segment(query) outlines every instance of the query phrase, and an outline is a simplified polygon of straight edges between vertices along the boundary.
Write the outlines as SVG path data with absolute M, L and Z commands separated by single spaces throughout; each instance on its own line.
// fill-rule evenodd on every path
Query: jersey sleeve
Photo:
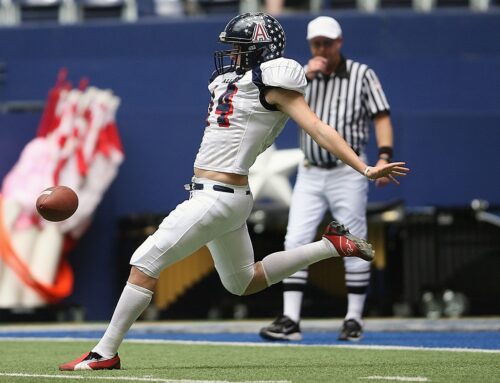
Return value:
M 373 118 L 377 115 L 384 112 L 390 113 L 390 107 L 383 90 L 380 82 L 376 74 L 372 69 L 368 68 L 365 73 L 362 84 L 365 97 L 363 97 L 367 109 L 371 118 Z
M 305 90 L 307 83 L 304 70 L 300 64 L 293 60 L 284 58 L 280 58 L 262 64 L 262 81 L 265 86 L 274 87 L 297 91 L 302 94 L 305 94 Z

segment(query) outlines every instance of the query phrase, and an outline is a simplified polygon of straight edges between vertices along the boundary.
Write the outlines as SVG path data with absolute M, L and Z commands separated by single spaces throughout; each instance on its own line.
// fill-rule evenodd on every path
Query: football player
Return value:
M 230 45 L 230 49 L 215 52 L 215 71 L 210 80 L 208 88 L 211 95 L 206 126 L 199 150 L 194 163 L 194 176 L 189 187 L 191 197 L 179 205 L 163 220 L 157 231 L 147 238 L 132 255 L 130 275 L 105 334 L 94 348 L 77 359 L 59 366 L 60 370 L 91 370 L 120 368 L 118 349 L 129 328 L 150 303 L 157 281 L 162 270 L 207 245 L 222 283 L 229 292 L 238 295 L 247 295 L 260 291 L 311 264 L 330 257 L 359 257 L 369 261 L 373 259 L 372 247 L 363 240 L 354 236 L 339 223 L 331 222 L 321 240 L 292 250 L 270 254 L 259 262 L 255 262 L 252 245 L 246 224 L 253 205 L 252 193 L 248 185 L 248 172 L 258 155 L 271 145 L 290 117 L 323 147 L 368 178 L 388 177 L 396 183 L 395 176 L 404 176 L 409 170 L 402 161 L 374 167 L 367 166 L 335 131 L 321 121 L 309 108 L 304 98 L 306 79 L 301 64 L 283 57 L 286 39 L 284 30 L 276 19 L 266 13 L 245 13 L 231 19 L 219 36 L 219 42 Z

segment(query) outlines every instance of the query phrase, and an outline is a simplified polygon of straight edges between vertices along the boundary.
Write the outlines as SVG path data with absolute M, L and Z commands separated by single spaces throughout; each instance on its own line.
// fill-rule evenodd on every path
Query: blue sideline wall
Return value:
M 122 100 L 117 119 L 127 157 L 119 174 L 96 213 L 94 224 L 71 257 L 76 273 L 75 292 L 68 301 L 85 305 L 88 319 L 107 319 L 116 301 L 117 264 L 127 262 L 130 254 L 117 254 L 117 219 L 125 215 L 148 212 L 166 214 L 187 196 L 182 185 L 190 180 L 193 160 L 202 135 L 209 96 L 206 85 L 213 68 L 213 51 L 221 47 L 215 40 L 225 25 L 227 17 L 214 17 L 179 20 L 150 20 L 131 25 L 110 23 L 75 26 L 32 26 L 0 29 L 0 60 L 7 65 L 6 83 L 0 86 L 0 102 L 19 100 L 44 100 L 60 68 L 67 67 L 73 83 L 77 85 L 80 77 L 88 77 L 92 85 L 113 90 Z M 411 207 L 430 205 L 468 205 L 473 198 L 483 198 L 500 205 L 500 162 L 497 153 L 500 143 L 500 12 L 481 14 L 450 10 L 424 15 L 403 11 L 364 15 L 353 12 L 335 13 L 344 29 L 344 54 L 370 64 L 378 73 L 392 107 L 396 146 L 396 159 L 406 159 L 413 173 L 400 186 L 370 191 L 371 202 L 401 198 Z M 20 151 L 35 134 L 40 114 L 0 114 L 0 177 L 4 176 L 16 161 Z M 311 15 L 293 15 L 280 18 L 287 33 L 287 56 L 305 63 L 309 54 L 304 34 Z M 296 126 L 289 124 L 276 143 L 281 148 L 295 147 L 297 142 Z M 374 160 L 375 149 L 372 139 L 369 154 Z

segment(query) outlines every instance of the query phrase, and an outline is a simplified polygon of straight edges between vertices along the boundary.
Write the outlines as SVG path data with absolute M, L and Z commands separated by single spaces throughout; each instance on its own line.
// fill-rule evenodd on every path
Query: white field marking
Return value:
M 15 373 L 0 373 L 0 376 L 13 377 L 45 378 L 55 379 L 96 380 L 106 380 L 119 382 L 120 381 L 146 382 L 167 383 L 237 383 L 230 381 L 198 380 L 174 379 L 167 379 L 148 377 L 117 376 L 115 377 L 89 376 L 68 374 L 64 375 L 37 374 Z M 246 381 L 242 382 L 238 381 L 238 383 L 291 383 L 291 381 Z
M 410 382 L 425 382 L 429 381 L 428 378 L 424 377 L 412 377 L 392 376 L 371 376 L 367 377 L 361 377 L 358 379 L 379 380 L 399 381 Z
M 285 343 L 269 343 L 235 342 L 223 342 L 176 340 L 150 339 L 125 339 L 125 343 L 154 344 L 170 344 L 193 345 L 228 346 L 259 347 L 308 347 L 331 348 L 351 349 L 372 350 L 401 350 L 424 351 L 466 352 L 477 353 L 487 353 L 500 354 L 500 349 L 485 349 L 463 348 L 449 348 L 441 347 L 437 348 L 427 347 L 403 346 L 379 345 L 352 345 L 322 344 L 307 344 Z M 0 341 L 38 341 L 61 342 L 79 342 L 100 340 L 99 338 L 69 337 L 60 338 L 44 337 L 0 337 Z

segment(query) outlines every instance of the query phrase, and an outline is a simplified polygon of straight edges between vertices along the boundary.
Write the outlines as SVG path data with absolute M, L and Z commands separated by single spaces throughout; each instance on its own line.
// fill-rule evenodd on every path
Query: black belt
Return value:
M 250 195 L 250 190 L 235 189 L 222 185 L 214 184 L 210 184 L 190 183 L 192 184 L 187 184 L 185 185 L 185 189 L 189 191 L 196 190 L 212 189 L 212 190 L 220 192 L 232 193 L 233 194 L 238 193 L 242 193 L 246 195 Z
M 323 169 L 332 169 L 337 167 L 344 163 L 342 163 L 340 160 L 334 162 L 328 163 L 316 164 L 318 163 L 313 163 L 309 162 L 306 158 L 306 160 L 304 160 L 304 166 L 307 167 L 315 167 Z
M 333 162 L 323 163 L 319 164 L 314 162 L 311 162 L 309 159 L 305 158 L 304 161 L 304 166 L 306 167 L 310 167 L 310 166 L 319 168 L 324 169 L 332 169 L 340 166 L 345 164 L 340 160 L 337 160 Z M 359 157 L 360 153 L 359 150 L 354 150 L 354 151 Z

